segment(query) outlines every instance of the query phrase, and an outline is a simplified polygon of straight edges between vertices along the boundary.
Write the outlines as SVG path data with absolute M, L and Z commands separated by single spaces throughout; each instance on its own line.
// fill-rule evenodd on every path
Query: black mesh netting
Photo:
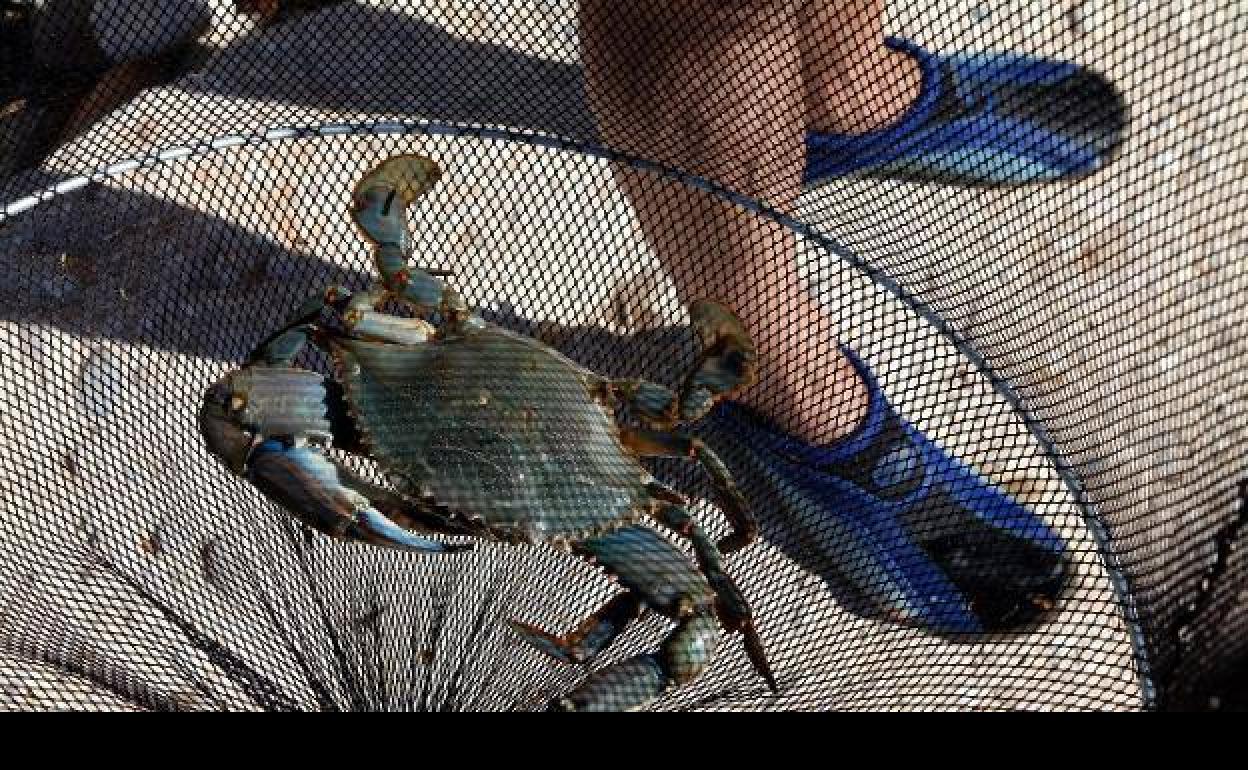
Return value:
M 663 648 L 675 625 L 662 611 L 647 611 L 587 663 L 563 663 L 520 641 L 512 619 L 564 634 L 622 589 L 601 566 L 549 545 L 481 542 L 470 552 L 426 556 L 333 540 L 302 525 L 210 455 L 196 419 L 206 391 L 311 296 L 332 284 L 365 290 L 379 274 L 348 214 L 356 181 L 388 157 L 415 152 L 440 164 L 443 180 L 409 209 L 414 264 L 440 271 L 488 321 L 543 341 L 601 376 L 651 379 L 678 390 L 701 356 L 686 305 L 708 293 L 736 308 L 758 342 L 761 385 L 744 395 L 760 413 L 852 426 L 862 390 L 836 344 L 855 350 L 901 418 L 1027 509 L 1060 544 L 1058 588 L 1015 590 L 1036 553 L 945 505 L 855 509 L 852 496 L 820 506 L 758 464 L 758 438 L 713 415 L 688 426 L 725 459 L 761 529 L 758 541 L 724 557 L 723 568 L 747 599 L 778 688 L 773 693 L 751 664 L 740 632 L 730 630 L 693 681 L 666 689 L 654 708 L 829 708 L 1102 709 L 1243 707 L 1248 646 L 1245 433 L 1245 91 L 1248 14 L 1229 0 L 1190 3 L 861 1 L 611 2 L 467 0 L 17 0 L 0 4 L 0 707 L 7 709 L 533 709 L 568 695 L 593 671 L 617 672 L 619 692 L 642 686 L 624 662 Z M 801 180 L 813 93 L 852 134 L 894 120 L 882 30 L 938 52 L 1011 52 L 1076 63 L 1103 75 L 1109 91 L 1023 92 L 1023 106 L 1061 99 L 1067 126 L 1107 136 L 1104 167 L 1040 184 L 954 184 L 957 169 Z M 958 576 L 951 600 L 991 627 L 976 632 L 882 608 L 895 575 L 933 567 Z M 715 540 L 729 532 L 722 496 L 695 462 L 645 459 Z M 988 152 L 962 156 L 960 169 L 988 176 L 1028 174 Z M 655 523 L 685 565 L 704 558 L 687 537 Z M 358 452 L 330 454 L 378 483 L 384 471 Z M 504 391 L 521 373 L 493 363 L 477 380 Z M 654 591 L 678 592 L 681 574 L 662 574 Z M 894 541 L 879 522 L 899 514 L 904 526 Z M 299 363 L 329 374 L 328 362 L 312 351 Z M 642 418 L 629 406 L 616 415 L 632 431 Z M 618 548 L 630 565 L 653 554 Z M 941 601 L 912 586 L 911 603 Z

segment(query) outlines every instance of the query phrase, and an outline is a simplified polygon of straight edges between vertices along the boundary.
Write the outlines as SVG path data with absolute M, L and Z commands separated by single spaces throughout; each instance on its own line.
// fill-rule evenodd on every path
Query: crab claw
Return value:
M 381 490 L 334 461 L 309 440 L 326 444 L 333 438 L 323 379 L 313 372 L 281 367 L 259 367 L 232 373 L 209 388 L 199 414 L 200 427 L 209 449 L 235 474 L 246 479 L 300 521 L 330 536 L 411 551 L 441 553 L 465 550 L 471 545 L 447 544 L 415 535 L 397 524 L 377 509 L 392 509 Z M 422 523 L 413 515 L 402 518 L 417 527 Z M 418 512 L 397 511 L 396 515 Z
M 739 318 L 723 305 L 709 300 L 692 303 L 690 310 L 692 325 L 703 351 L 698 365 L 681 388 L 679 414 L 682 421 L 696 420 L 707 414 L 716 402 L 742 387 L 752 384 L 756 377 L 757 350 Z
M 248 460 L 246 477 L 262 492 L 306 524 L 333 537 L 404 550 L 432 553 L 444 553 L 468 550 L 472 545 L 448 544 L 417 536 L 394 524 L 374 507 L 368 498 L 352 487 L 353 477 L 348 471 L 333 462 L 318 449 L 306 446 L 287 446 L 276 440 L 266 440 L 254 450 Z
M 369 171 L 359 182 L 353 191 L 351 215 L 362 235 L 372 244 L 373 257 L 385 289 L 414 308 L 419 316 L 437 310 L 450 320 L 462 322 L 472 315 L 460 294 L 424 268 L 407 264 L 412 238 L 407 217 L 407 207 L 433 187 L 441 177 L 441 170 L 432 159 L 417 155 L 400 155 L 391 158 Z
M 373 186 L 381 187 L 392 191 L 400 197 L 404 206 L 411 203 L 434 187 L 441 177 L 442 173 L 437 163 L 429 157 L 413 154 L 401 154 L 389 158 L 369 171 L 357 184 L 357 192 Z

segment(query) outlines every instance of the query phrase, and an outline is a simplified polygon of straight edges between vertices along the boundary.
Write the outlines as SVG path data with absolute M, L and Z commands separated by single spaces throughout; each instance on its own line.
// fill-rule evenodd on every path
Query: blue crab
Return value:
M 408 266 L 407 207 L 434 185 L 442 173 L 432 160 L 415 154 L 392 157 L 364 176 L 353 192 L 352 217 L 370 246 L 381 280 L 372 290 L 354 295 L 336 286 L 311 299 L 252 352 L 246 365 L 211 385 L 200 411 L 200 427 L 210 449 L 225 465 L 305 524 L 339 539 L 436 554 L 472 546 L 429 538 L 428 534 L 461 535 L 509 543 L 547 543 L 597 562 L 625 589 L 565 635 L 555 635 L 528 624 L 512 622 L 521 638 L 562 662 L 585 662 L 607 647 L 647 606 L 676 622 L 657 653 L 639 655 L 601 669 L 550 707 L 584 710 L 633 709 L 647 704 L 673 686 L 692 681 L 708 666 L 725 630 L 741 632 L 751 663 L 773 691 L 777 688 L 745 597 L 723 567 L 722 555 L 753 542 L 758 530 L 723 462 L 699 440 L 674 431 L 677 424 L 704 416 L 717 401 L 754 379 L 755 349 L 736 316 L 714 301 L 694 302 L 689 312 L 703 352 L 679 391 L 642 380 L 617 381 L 597 375 L 539 341 L 483 321 L 438 274 Z M 684 498 L 652 477 L 638 460 L 645 456 L 688 457 L 706 469 L 731 531 L 715 543 L 687 510 Z M 384 473 L 387 485 L 372 483 L 326 454 L 330 447 L 372 458 Z M 330 378 L 293 364 L 309 342 L 329 354 L 337 376 Z M 648 519 L 689 540 L 693 558 L 646 524 Z M 615 411 L 624 404 L 638 419 L 632 424 L 617 424 Z M 413 317 L 387 313 L 389 302 L 407 306 Z

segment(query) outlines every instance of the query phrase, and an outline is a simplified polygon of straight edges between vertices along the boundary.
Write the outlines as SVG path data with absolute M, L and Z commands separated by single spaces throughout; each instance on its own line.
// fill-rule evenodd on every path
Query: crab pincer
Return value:
M 320 376 L 299 369 L 280 367 L 257 367 L 228 375 L 209 389 L 200 412 L 200 426 L 211 450 L 236 474 L 244 478 L 308 526 L 340 539 L 420 552 L 443 553 L 465 550 L 472 545 L 443 543 L 413 534 L 420 516 L 414 506 L 396 502 L 396 498 L 329 457 L 322 450 L 334 441 L 333 389 Z M 406 522 L 408 530 L 393 523 L 396 518 Z M 410 516 L 401 510 L 411 506 Z

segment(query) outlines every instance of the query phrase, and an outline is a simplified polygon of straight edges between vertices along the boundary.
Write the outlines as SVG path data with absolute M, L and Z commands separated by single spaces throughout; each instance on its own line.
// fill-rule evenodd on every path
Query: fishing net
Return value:
M 806 92 L 790 82 L 856 58 L 809 42 L 809 20 L 837 11 L 868 19 L 872 4 L 764 2 L 637 4 L 475 0 L 30 0 L 0 4 L 0 704 L 4 709 L 537 709 L 566 696 L 593 672 L 659 649 L 674 622 L 647 611 L 602 652 L 581 663 L 562 662 L 519 640 L 513 620 L 563 634 L 622 590 L 599 565 L 548 545 L 481 542 L 462 554 L 413 554 L 331 539 L 302 525 L 210 454 L 196 419 L 207 390 L 327 285 L 366 289 L 378 278 L 368 245 L 348 217 L 355 183 L 389 156 L 419 153 L 442 167 L 442 181 L 409 209 L 414 263 L 440 272 L 488 322 L 533 337 L 604 377 L 649 379 L 677 389 L 700 359 L 687 296 L 731 268 L 767 302 L 771 276 L 796 274 L 827 325 L 814 330 L 788 299 L 755 338 L 812 340 L 830 363 L 838 342 L 855 352 L 903 420 L 1041 520 L 1061 547 L 1061 589 L 1014 615 L 1007 584 L 1022 557 L 1016 548 L 975 548 L 981 589 L 1007 604 L 1002 622 L 971 632 L 888 612 L 885 579 L 845 573 L 844 565 L 910 548 L 948 571 L 923 531 L 973 543 L 981 530 L 936 505 L 912 513 L 901 541 L 858 542 L 837 527 L 868 514 L 794 498 L 755 462 L 754 440 L 713 416 L 687 426 L 723 457 L 760 525 L 760 539 L 723 560 L 748 602 L 777 685 L 773 692 L 750 662 L 740 632 L 727 632 L 706 669 L 648 704 L 657 709 L 1180 709 L 1242 707 L 1248 642 L 1246 425 L 1244 168 L 1245 13 L 1229 0 L 1144 5 L 1121 2 L 891 2 L 884 11 L 884 31 L 938 52 L 1008 52 L 1076 63 L 1103 76 L 1117 94 L 1065 93 L 1070 125 L 1122 135 L 1103 169 L 1039 184 L 955 184 L 955 172 L 831 175 L 799 185 L 803 144 L 778 107 Z M 643 461 L 716 539 L 728 532 L 719 497 L 698 465 L 669 457 Z M 757 391 L 752 404 L 773 416 L 797 403 L 828 421 L 852 407 L 852 387 L 814 368 L 798 393 Z M 383 479 L 370 458 L 333 453 L 368 478 Z M 999 157 L 964 157 L 962 167 L 992 175 Z M 656 529 L 694 560 L 689 541 L 656 523 Z M 708 67 L 725 50 L 750 66 Z M 311 353 L 302 364 L 329 374 L 327 361 Z M 481 377 L 504 382 L 514 373 L 495 367 Z M 852 78 L 883 82 L 870 67 Z

